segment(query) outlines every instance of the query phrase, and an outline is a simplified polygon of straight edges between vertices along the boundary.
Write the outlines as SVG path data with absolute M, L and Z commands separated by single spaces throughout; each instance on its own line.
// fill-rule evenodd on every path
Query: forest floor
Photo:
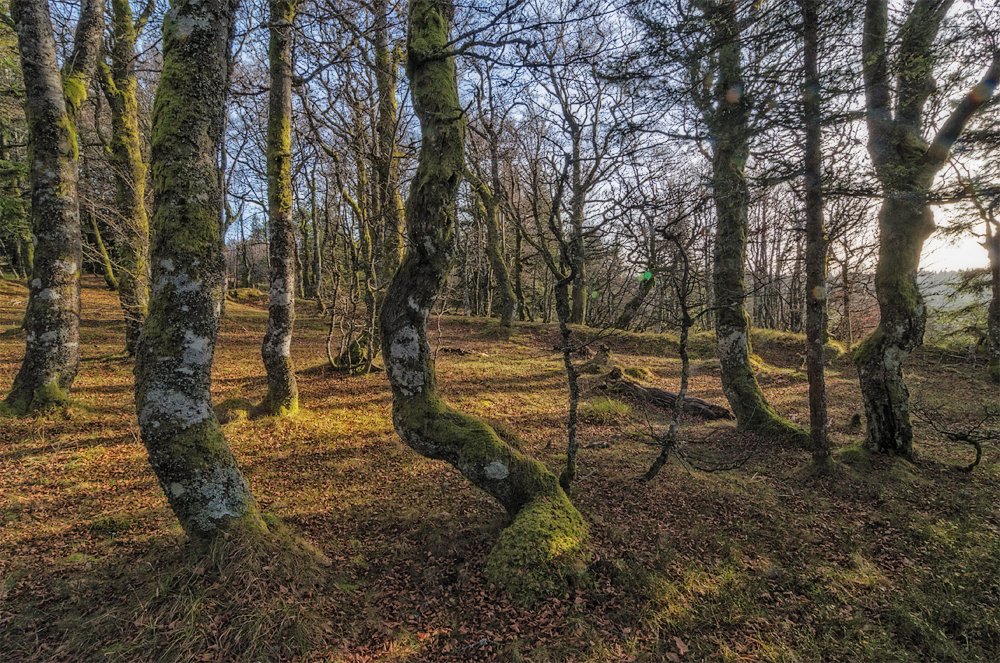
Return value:
M 303 412 L 290 420 L 232 418 L 225 433 L 263 509 L 316 546 L 331 564 L 312 567 L 220 548 L 209 559 L 193 558 L 148 465 L 134 415 L 132 364 L 124 355 L 121 316 L 116 297 L 88 278 L 83 291 L 81 366 L 72 407 L 31 417 L 0 419 L 0 661 L 599 661 L 987 661 L 1000 651 L 1000 468 L 996 443 L 986 446 L 982 464 L 969 473 L 960 470 L 975 457 L 971 447 L 944 440 L 916 420 L 916 462 L 870 455 L 858 446 L 864 428 L 851 418 L 863 411 L 854 370 L 846 356 L 832 358 L 826 375 L 837 470 L 823 477 L 812 473 L 808 451 L 736 433 L 731 422 L 687 421 L 681 434 L 692 454 L 718 460 L 753 451 L 746 463 L 732 471 L 701 473 L 673 459 L 651 483 L 638 480 L 657 452 L 648 443 L 667 417 L 633 402 L 610 402 L 596 389 L 600 376 L 585 376 L 580 477 L 572 497 L 590 524 L 594 553 L 588 583 L 553 601 L 521 606 L 483 578 L 485 557 L 507 520 L 499 507 L 445 464 L 423 459 L 401 444 L 391 427 L 389 390 L 383 373 L 353 377 L 325 368 L 325 322 L 308 302 L 300 303 L 294 350 Z M 564 458 L 567 388 L 554 325 L 525 324 L 511 338 L 500 338 L 487 320 L 443 317 L 430 320 L 441 389 L 454 406 L 515 431 L 526 449 L 557 472 Z M 944 422 L 969 423 L 1000 395 L 973 357 L 925 347 L 905 367 L 912 397 Z M 259 349 L 267 312 L 230 302 L 215 354 L 214 397 L 231 414 L 266 393 Z M 780 414 L 809 423 L 802 337 L 761 332 L 755 338 L 763 389 Z M 647 384 L 677 391 L 680 365 L 673 338 L 621 333 L 604 338 L 624 367 L 646 368 Z M 23 283 L 0 281 L 0 392 L 6 393 L 20 364 L 25 339 L 16 330 L 28 299 Z M 699 336 L 690 395 L 725 405 L 710 342 Z

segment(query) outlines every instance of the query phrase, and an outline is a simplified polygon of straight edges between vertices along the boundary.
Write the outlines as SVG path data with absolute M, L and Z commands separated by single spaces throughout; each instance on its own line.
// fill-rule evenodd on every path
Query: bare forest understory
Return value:
M 84 282 L 80 372 L 70 408 L 0 423 L 0 661 L 879 661 L 989 661 L 1000 649 L 1000 528 L 997 447 L 990 442 L 974 472 L 961 471 L 976 455 L 971 447 L 945 440 L 917 418 L 915 462 L 871 455 L 861 448 L 863 408 L 854 367 L 846 355 L 831 359 L 827 375 L 835 466 L 827 476 L 812 473 L 808 452 L 736 432 L 732 421 L 689 418 L 681 430 L 688 458 L 710 463 L 753 454 L 732 472 L 703 473 L 673 458 L 652 483 L 638 481 L 658 452 L 650 433 L 665 429 L 667 414 L 597 388 L 604 376 L 585 374 L 578 481 L 571 497 L 590 524 L 594 555 L 580 585 L 556 600 L 520 606 L 484 579 L 485 557 L 506 523 L 503 510 L 444 463 L 423 459 L 403 445 L 392 430 L 390 393 L 384 373 L 352 376 L 326 368 L 326 322 L 309 302 L 300 302 L 293 349 L 302 411 L 291 419 L 243 417 L 267 392 L 259 351 L 267 311 L 230 302 L 215 359 L 214 396 L 228 439 L 271 525 L 273 550 L 226 540 L 207 556 L 192 557 L 147 462 L 135 419 L 131 362 L 123 355 L 124 329 L 116 297 L 90 278 Z M 493 422 L 558 474 L 564 459 L 567 390 L 556 325 L 522 325 L 507 339 L 487 320 L 446 317 L 429 321 L 442 393 L 457 408 Z M 946 423 L 972 420 L 997 393 L 973 358 L 924 347 L 907 364 L 913 401 Z M 758 331 L 759 380 L 777 412 L 803 425 L 809 421 L 802 337 Z M 675 338 L 619 333 L 593 341 L 610 347 L 631 381 L 671 391 L 678 389 L 680 369 Z M 7 392 L 25 349 L 18 329 L 28 295 L 23 282 L 0 281 L 0 390 Z M 697 336 L 690 395 L 725 406 L 711 339 Z

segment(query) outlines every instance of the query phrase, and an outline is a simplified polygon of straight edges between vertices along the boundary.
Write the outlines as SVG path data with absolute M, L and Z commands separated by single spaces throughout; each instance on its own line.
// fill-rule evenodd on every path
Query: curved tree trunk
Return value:
M 134 65 L 136 40 L 152 9 L 151 2 L 135 21 L 128 0 L 112 0 L 112 41 L 110 49 L 111 65 L 99 64 L 99 80 L 111 110 L 112 131 L 110 160 L 116 183 L 115 201 L 123 237 L 120 248 L 119 297 L 125 320 L 125 349 L 128 354 L 135 355 L 139 335 L 148 307 L 148 281 L 149 225 L 145 204 L 147 169 L 142 153 L 138 114 L 138 88 Z
M 515 519 L 502 534 L 486 566 L 490 576 L 524 599 L 565 591 L 567 574 L 575 572 L 587 553 L 588 537 L 586 525 L 561 488 L 555 476 L 541 464 L 501 440 L 486 423 L 448 407 L 438 393 L 433 357 L 427 341 L 427 319 L 452 263 L 455 200 L 464 171 L 464 115 L 458 98 L 454 60 L 439 53 L 448 44 L 452 5 L 435 0 L 415 0 L 410 5 L 407 68 L 415 111 L 421 123 L 422 139 L 418 164 L 405 210 L 410 248 L 386 293 L 381 315 L 382 347 L 393 395 L 393 420 L 396 431 L 408 445 L 424 456 L 449 462 L 477 486 L 495 498 Z
M 749 153 L 748 143 L 750 106 L 743 91 L 739 29 L 735 3 L 730 0 L 717 6 L 713 23 L 721 45 L 719 51 L 719 77 L 715 87 L 716 106 L 709 119 L 711 134 L 714 140 L 713 165 L 714 198 L 717 212 L 717 227 L 715 240 L 714 293 L 716 317 L 716 332 L 724 392 L 736 417 L 738 428 L 770 436 L 793 437 L 805 443 L 809 441 L 802 430 L 777 415 L 768 403 L 755 377 L 751 364 L 750 321 L 745 308 L 746 292 L 745 275 L 749 194 L 744 171 Z
M 154 196 L 151 301 L 136 355 L 136 406 L 142 437 L 159 483 L 186 533 L 197 544 L 208 544 L 224 532 L 240 530 L 253 534 L 267 532 L 251 492 L 224 438 L 211 402 L 210 375 L 218 326 L 219 304 L 224 275 L 221 230 L 223 199 L 218 172 L 218 153 L 223 121 L 230 44 L 236 9 L 236 0 L 176 0 L 163 20 L 163 71 L 154 103 L 151 159 Z
M 938 30 L 953 0 L 916 0 L 893 45 L 897 50 L 892 60 L 905 65 L 896 72 L 891 64 L 887 37 L 888 11 L 886 0 L 868 0 L 866 6 L 863 51 L 867 122 L 869 134 L 868 148 L 885 196 L 880 213 L 879 261 L 876 273 L 876 290 L 881 317 L 879 325 L 856 349 L 854 356 L 865 404 L 867 423 L 867 443 L 872 450 L 905 456 L 912 455 L 912 430 L 902 365 L 915 348 L 922 344 L 927 310 L 916 283 L 922 245 L 936 228 L 928 201 L 934 178 L 949 157 L 950 149 L 973 115 L 991 98 L 1000 78 L 1000 50 L 996 51 L 985 77 L 955 108 L 929 144 L 922 136 L 924 106 L 933 88 L 934 44 Z
M 291 41 L 295 9 L 294 0 L 270 0 L 270 83 L 267 140 L 267 158 L 270 229 L 270 287 L 268 324 L 262 344 L 262 357 L 267 376 L 268 392 L 262 403 L 255 410 L 254 415 L 293 415 L 298 409 L 298 394 L 291 353 L 295 295 L 295 243 L 292 213 L 293 199 L 291 176 L 291 80 L 292 76 Z M 318 236 L 318 228 L 314 227 L 314 234 Z
M 69 67 L 60 76 L 47 0 L 13 0 L 11 10 L 18 34 L 18 44 L 25 85 L 25 111 L 29 139 L 32 232 L 37 241 L 31 272 L 29 299 L 24 325 L 27 332 L 24 359 L 5 402 L 16 412 L 65 402 L 79 367 L 80 268 L 83 257 L 77 186 L 79 153 L 76 130 L 76 115 L 86 96 L 89 77 L 95 64 L 103 25 L 103 3 L 99 0 L 84 2 Z
M 473 173 L 466 171 L 467 176 L 479 199 L 479 210 L 487 230 L 486 251 L 494 277 L 494 289 L 496 296 L 494 308 L 500 320 L 500 327 L 504 329 L 512 329 L 517 306 L 517 300 L 511 282 L 510 275 L 500 249 L 499 204 L 493 191 Z
M 656 283 L 655 274 L 654 269 L 656 265 L 651 264 L 647 266 L 649 273 L 649 278 L 644 277 L 640 283 L 636 293 L 624 306 L 622 312 L 618 317 L 613 325 L 614 329 L 627 330 L 631 327 L 634 320 L 649 294 L 653 289 Z

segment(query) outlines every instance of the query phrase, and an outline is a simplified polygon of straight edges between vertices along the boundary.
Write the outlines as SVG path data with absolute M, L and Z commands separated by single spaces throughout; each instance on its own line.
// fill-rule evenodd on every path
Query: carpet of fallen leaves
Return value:
M 652 483 L 637 481 L 658 451 L 648 444 L 667 416 L 630 402 L 632 412 L 609 423 L 584 423 L 576 503 L 590 523 L 594 552 L 588 583 L 542 604 L 520 606 L 484 577 L 485 557 L 507 519 L 499 507 L 446 465 L 421 458 L 402 445 L 391 428 L 390 395 L 383 375 L 349 376 L 324 367 L 326 322 L 301 302 L 294 348 L 303 413 L 289 420 L 234 418 L 224 430 L 262 507 L 314 545 L 331 562 L 314 579 L 270 576 L 265 562 L 248 575 L 231 575 L 189 560 L 183 537 L 146 462 L 134 415 L 131 363 L 122 353 L 121 315 L 114 295 L 89 278 L 84 288 L 80 374 L 74 387 L 75 407 L 0 423 L 0 661 L 196 660 L 403 661 L 725 661 L 981 660 L 1000 650 L 1000 558 L 996 446 L 987 447 L 982 465 L 970 474 L 956 469 L 972 460 L 971 449 L 941 442 L 917 423 L 919 459 L 914 463 L 869 455 L 856 446 L 864 431 L 851 418 L 862 410 L 855 374 L 847 358 L 832 358 L 828 374 L 831 428 L 839 462 L 828 476 L 811 472 L 808 452 L 736 432 L 731 423 L 690 421 L 681 434 L 692 454 L 725 460 L 746 452 L 750 458 L 737 470 L 706 474 L 673 460 Z M 485 321 L 444 317 L 430 321 L 442 390 L 455 406 L 514 430 L 527 450 L 556 470 L 563 458 L 566 387 L 553 326 L 525 325 L 510 339 L 497 339 Z M 254 402 L 266 392 L 258 350 L 267 312 L 231 302 L 218 342 L 213 389 L 218 403 Z M 908 376 L 913 394 L 959 422 L 998 394 L 973 358 L 926 350 L 911 359 Z M 804 424 L 809 418 L 800 338 L 763 335 L 755 347 L 766 362 L 758 377 L 780 413 Z M 275 647 L 270 658 L 242 658 L 247 621 L 277 603 L 288 608 L 288 623 L 309 612 L 307 646 Z M 670 344 L 625 334 L 603 338 L 624 365 L 650 369 L 652 384 L 676 391 L 680 365 Z M 7 391 L 20 363 L 24 340 L 16 330 L 27 300 L 23 284 L 0 281 L 0 391 Z M 716 363 L 706 356 L 695 360 L 691 394 L 724 405 Z M 205 585 L 187 618 L 169 604 L 171 594 Z M 599 377 L 586 378 L 585 398 L 593 397 Z

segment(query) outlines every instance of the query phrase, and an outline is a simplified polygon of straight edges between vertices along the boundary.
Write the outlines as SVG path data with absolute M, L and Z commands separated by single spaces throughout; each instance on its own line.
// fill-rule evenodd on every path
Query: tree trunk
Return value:
M 985 77 L 952 112 L 930 144 L 921 137 L 924 107 L 933 88 L 934 40 L 952 0 L 916 0 L 896 40 L 895 61 L 902 64 L 893 83 L 887 41 L 888 8 L 885 0 L 867 0 L 863 46 L 866 117 L 869 134 L 868 148 L 885 195 L 880 213 L 879 261 L 876 273 L 876 290 L 881 317 L 878 328 L 857 346 L 854 356 L 866 409 L 867 443 L 872 450 L 905 456 L 912 456 L 912 437 L 907 390 L 901 367 L 912 351 L 922 343 L 927 310 L 916 283 L 921 248 L 936 226 L 928 202 L 933 179 L 949 157 L 949 150 L 973 115 L 989 101 L 1000 77 L 1000 50 L 996 51 Z
M 926 319 L 924 301 L 916 282 L 919 258 L 923 243 L 935 229 L 932 214 L 925 204 L 896 199 L 886 199 L 879 216 L 881 234 L 879 258 L 876 274 L 876 290 L 881 318 L 877 329 L 860 343 L 854 354 L 866 410 L 868 441 L 872 449 L 907 456 L 912 452 L 912 433 L 908 405 L 908 391 L 902 373 L 903 362 L 923 341 Z
M 159 483 L 186 533 L 197 544 L 208 544 L 224 532 L 243 531 L 256 535 L 267 532 L 252 494 L 224 438 L 210 398 L 211 369 L 218 326 L 218 308 L 224 273 L 221 231 L 223 199 L 218 172 L 218 156 L 223 120 L 230 45 L 236 10 L 236 0 L 176 0 L 163 20 L 163 71 L 154 103 L 152 139 L 152 178 L 154 194 L 151 301 L 136 355 L 136 405 L 142 436 Z
M 1000 383 L 1000 235 L 997 231 L 992 216 L 987 223 L 987 227 L 985 244 L 988 250 L 990 265 L 991 300 L 989 304 L 987 318 L 987 332 L 989 355 L 987 370 L 990 380 L 994 383 Z
M 148 280 L 149 226 L 145 203 L 147 167 L 143 159 L 138 114 L 138 86 L 134 68 L 136 40 L 152 9 L 151 2 L 134 22 L 129 0 L 112 0 L 112 40 L 110 48 L 110 65 L 99 63 L 98 72 L 103 92 L 111 110 L 112 128 L 110 161 L 116 182 L 115 205 L 121 221 L 122 241 L 119 250 L 119 297 L 125 320 L 125 348 L 127 353 L 134 356 L 141 327 L 148 308 Z
M 708 119 L 714 141 L 713 162 L 713 182 L 718 224 L 715 239 L 714 290 L 717 338 L 723 388 L 740 428 L 768 436 L 790 437 L 805 443 L 805 432 L 776 414 L 766 400 L 751 367 L 750 321 L 745 308 L 746 296 L 745 275 L 747 236 L 748 187 L 744 172 L 749 153 L 748 142 L 750 105 L 745 95 L 742 77 L 740 37 L 735 2 L 728 0 L 716 6 L 714 22 L 719 44 L 719 76 L 715 89 L 716 107 Z
M 499 204 L 492 189 L 470 172 L 467 172 L 468 179 L 478 195 L 480 212 L 486 228 L 486 251 L 494 278 L 494 287 L 497 297 L 494 308 L 500 320 L 500 328 L 511 329 L 517 306 L 517 301 L 500 247 Z M 494 190 L 496 186 L 497 176 L 494 180 Z
M 295 374 L 291 356 L 292 335 L 295 313 L 295 278 L 293 204 L 291 173 L 291 81 L 292 77 L 291 42 L 295 8 L 295 0 L 270 0 L 270 83 L 267 140 L 267 159 L 270 235 L 270 280 L 268 325 L 262 342 L 262 357 L 267 376 L 268 391 L 263 401 L 253 410 L 256 416 L 280 415 L 291 416 L 298 410 L 298 395 Z M 309 254 L 309 246 L 304 246 L 305 253 Z M 314 227 L 314 236 L 318 234 L 318 228 Z
M 522 237 L 520 224 L 516 224 L 515 229 L 515 246 L 513 270 L 513 284 L 517 305 L 517 313 L 519 321 L 529 321 L 534 322 L 533 314 L 526 302 L 523 290 L 522 277 L 523 273 L 522 264 Z
M 687 251 L 676 234 L 668 237 L 675 245 L 680 262 L 680 276 L 675 279 L 675 287 L 680 315 L 681 326 L 678 344 L 678 352 L 681 359 L 681 378 L 680 387 L 673 404 L 673 411 L 666 438 L 661 441 L 662 446 L 659 454 L 643 477 L 644 481 L 651 481 L 664 466 L 672 450 L 676 448 L 677 439 L 684 410 L 687 409 L 688 401 L 687 393 L 689 385 L 690 371 L 690 360 L 688 350 L 689 331 L 695 322 L 690 315 L 691 275 L 691 262 Z M 727 411 L 719 412 L 720 408 L 715 411 L 729 419 L 734 417 Z M 703 402 L 709 412 L 718 406 Z
M 627 330 L 631 327 L 635 317 L 645 301 L 649 294 L 653 289 L 656 283 L 655 275 L 653 271 L 654 265 L 648 265 L 648 278 L 644 274 L 635 295 L 624 306 L 622 312 L 614 323 L 613 328 L 621 330 Z
M 389 33 L 388 22 L 389 4 L 387 0 L 375 0 L 372 6 L 374 17 L 374 64 L 378 103 L 376 127 L 377 141 L 376 161 L 374 168 L 376 183 L 377 208 L 381 225 L 380 232 L 382 243 L 379 285 L 387 283 L 397 270 L 403 256 L 404 218 L 401 196 L 399 190 L 397 133 L 398 113 L 396 94 L 398 59 L 389 46 Z
M 76 115 L 86 97 L 89 77 L 96 61 L 103 25 L 103 4 L 98 0 L 84 2 L 67 71 L 60 75 L 47 0 L 15 0 L 10 7 L 17 30 L 20 57 L 25 86 L 25 110 L 29 140 L 32 228 L 37 244 L 33 258 L 29 297 L 24 326 L 27 332 L 24 359 L 5 402 L 16 412 L 23 413 L 32 408 L 64 403 L 79 368 L 80 271 L 82 260 L 82 244 L 77 187 L 79 153 L 76 130 Z
M 424 457 L 448 461 L 476 485 L 498 500 L 515 520 L 500 537 L 487 562 L 487 575 L 524 600 L 563 593 L 567 587 L 566 576 L 584 561 L 589 544 L 586 524 L 561 489 L 555 476 L 541 464 L 500 439 L 486 423 L 448 407 L 438 393 L 434 361 L 427 339 L 426 322 L 453 260 L 456 193 L 464 171 L 464 114 L 458 97 L 454 61 L 438 54 L 448 44 L 453 5 L 435 0 L 415 0 L 410 4 L 407 72 L 411 82 L 413 105 L 421 124 L 422 138 L 417 168 L 405 209 L 410 248 L 386 293 L 381 315 L 382 347 L 393 395 L 393 426 L 405 442 Z
M 311 202 L 311 209 L 310 213 L 313 223 L 314 230 L 312 247 L 314 272 L 313 277 L 313 294 L 317 303 L 317 307 L 321 314 L 325 314 L 325 306 L 322 295 L 322 287 L 324 276 L 324 268 L 323 249 L 322 245 L 326 238 L 324 233 L 322 237 L 318 223 L 318 215 L 319 209 L 318 205 L 317 186 L 314 172 L 309 182 Z M 328 229 L 329 221 L 327 216 L 325 225 Z M 324 210 L 327 215 L 329 212 Z
M 821 90 L 818 67 L 819 36 L 819 15 L 818 0 L 801 0 L 804 36 L 804 96 L 805 148 L 804 163 L 806 194 L 806 359 L 809 384 L 810 428 L 813 460 L 818 463 L 825 463 L 831 454 L 827 425 L 827 398 L 825 384 L 825 368 L 824 345 L 826 339 L 827 273 L 827 240 L 824 222 L 823 199 L 821 189 L 822 160 L 821 143 Z
M 299 291 L 303 299 L 311 297 L 311 294 L 312 254 L 310 247 L 310 217 L 300 209 L 299 216 L 300 216 L 299 229 L 301 237 L 301 248 L 297 253 L 299 261 L 301 280 Z M 274 266 L 269 264 L 269 272 L 274 269 Z
M 586 266 L 583 215 L 584 194 L 579 179 L 580 158 L 578 149 L 574 163 L 574 186 L 576 190 L 571 203 L 571 223 L 569 247 L 569 254 L 575 276 L 572 286 L 572 306 L 570 324 L 584 325 L 586 321 L 589 294 L 586 282 Z
M 567 428 L 567 450 L 565 467 L 559 478 L 560 486 L 568 495 L 577 476 L 578 432 L 578 413 L 580 393 L 579 380 L 579 372 L 572 362 L 572 354 L 571 331 L 569 327 L 570 312 L 569 286 L 572 279 L 572 273 L 566 278 L 559 279 L 554 287 L 555 303 L 560 331 L 563 361 L 567 376 L 569 394 Z
M 91 234 L 90 238 L 98 252 L 101 271 L 109 290 L 114 291 L 119 291 L 119 283 L 115 276 L 111 259 L 99 228 L 96 216 L 93 214 L 85 212 L 81 212 L 81 216 L 86 217 L 89 222 Z

